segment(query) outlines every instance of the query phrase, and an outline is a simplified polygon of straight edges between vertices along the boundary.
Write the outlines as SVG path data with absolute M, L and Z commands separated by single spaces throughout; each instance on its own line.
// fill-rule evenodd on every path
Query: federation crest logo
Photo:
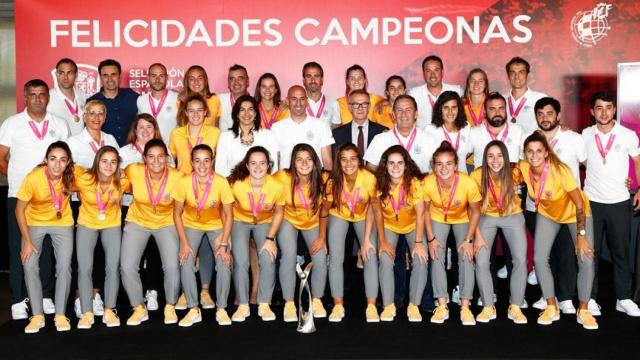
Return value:
M 579 11 L 573 18 L 571 24 L 571 31 L 572 35 L 578 44 L 585 47 L 594 47 L 600 40 L 606 36 L 611 28 L 608 23 L 608 18 L 612 5 L 605 3 L 598 3 L 591 11 Z
M 78 71 L 75 83 L 75 89 L 80 90 L 85 94 L 87 98 L 98 92 L 101 86 L 100 82 L 100 78 L 98 70 L 95 66 L 84 64 L 77 64 L 78 68 Z M 56 74 L 56 70 L 55 68 L 51 70 L 51 74 L 53 79 L 54 86 L 58 87 L 57 79 Z

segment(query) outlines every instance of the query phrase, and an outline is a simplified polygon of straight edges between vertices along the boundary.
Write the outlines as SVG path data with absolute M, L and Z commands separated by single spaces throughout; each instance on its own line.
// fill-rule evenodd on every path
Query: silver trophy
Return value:
M 316 331 L 313 315 L 313 304 L 311 291 L 308 282 L 309 274 L 313 265 L 311 261 L 303 271 L 299 264 L 296 264 L 296 270 L 297 274 L 300 279 L 300 284 L 298 294 L 298 303 L 300 308 L 299 310 L 297 331 L 303 333 L 312 333 Z M 307 310 L 303 309 L 303 293 L 306 292 L 309 305 Z

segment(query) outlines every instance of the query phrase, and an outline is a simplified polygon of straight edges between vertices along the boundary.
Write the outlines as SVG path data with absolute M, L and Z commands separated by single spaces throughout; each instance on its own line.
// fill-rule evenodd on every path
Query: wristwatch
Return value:
M 578 235 L 585 236 L 586 236 L 586 230 L 584 229 L 582 229 L 578 231 Z
M 472 244 L 474 239 L 472 238 L 474 237 L 467 239 L 464 241 L 469 244 Z

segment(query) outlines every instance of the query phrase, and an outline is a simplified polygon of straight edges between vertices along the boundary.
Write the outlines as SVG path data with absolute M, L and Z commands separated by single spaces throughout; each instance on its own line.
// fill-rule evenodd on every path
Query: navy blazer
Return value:
M 332 130 L 332 134 L 335 142 L 332 146 L 332 156 L 335 160 L 335 155 L 339 147 L 344 144 L 349 143 L 353 143 L 352 138 L 352 123 L 350 122 L 340 126 Z M 390 129 L 373 121 L 369 120 L 369 124 L 367 140 L 367 146 L 370 145 L 374 137 L 379 134 Z

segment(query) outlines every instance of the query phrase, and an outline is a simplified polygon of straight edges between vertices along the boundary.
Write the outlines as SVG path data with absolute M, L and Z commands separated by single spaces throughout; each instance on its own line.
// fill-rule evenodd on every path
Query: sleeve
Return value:
M 275 172 L 279 170 L 278 156 L 279 148 L 278 144 L 275 140 L 275 136 L 273 132 L 269 131 L 265 133 L 265 147 L 269 151 L 270 157 L 272 164 L 272 172 Z
M 221 202 L 224 204 L 230 204 L 234 203 L 235 200 L 230 186 L 228 182 L 225 178 L 221 178 L 220 185 L 220 192 Z
M 364 160 L 370 163 L 375 166 L 378 166 L 382 153 L 381 148 L 382 150 L 383 145 L 381 136 L 385 133 L 382 133 L 375 136 L 365 151 Z
M 131 191 L 131 183 L 128 179 L 127 177 L 121 177 L 120 181 L 121 191 L 124 193 L 130 193 Z
M 629 156 L 633 157 L 637 157 L 640 153 L 640 149 L 638 147 L 639 139 L 637 135 L 634 131 L 629 130 L 628 135 L 629 142 L 628 147 Z
M 332 181 L 333 180 L 329 179 L 326 181 L 325 190 L 323 196 L 324 201 L 326 201 L 333 202 L 332 185 Z
M 286 203 L 284 192 L 284 187 L 280 182 L 275 179 L 274 183 L 276 184 L 275 188 L 274 205 L 280 205 L 284 206 Z
M 230 146 L 227 141 L 227 137 L 226 132 L 221 134 L 216 147 L 215 160 L 215 171 L 222 176 L 226 177 L 230 174 L 230 170 L 228 162 L 228 153 L 230 150 Z
M 321 141 L 321 145 L 322 147 L 329 146 L 335 143 L 330 126 L 329 127 L 326 123 L 320 122 L 316 123 L 321 124 L 322 134 Z
M 473 203 L 481 201 L 482 199 L 479 189 L 476 183 L 476 182 L 471 179 L 468 179 L 467 184 L 468 182 L 467 200 L 468 202 Z
M 9 128 L 10 128 L 12 121 L 11 117 L 10 119 L 5 120 L 0 127 L 0 145 L 2 145 L 11 148 L 11 137 L 12 133 Z
M 559 175 L 562 189 L 566 191 L 566 192 L 570 192 L 578 188 L 576 181 L 571 171 L 568 166 L 562 164 L 559 168 Z
M 587 155 L 583 137 L 578 134 L 576 134 L 575 138 L 574 136 L 575 145 L 577 160 L 581 163 L 587 160 Z
M 30 173 L 25 179 L 22 183 L 16 196 L 18 199 L 23 201 L 28 202 L 32 199 L 34 188 L 33 184 L 32 183 L 32 177 Z
M 170 135 L 169 146 L 169 151 L 173 158 L 174 156 L 174 159 L 177 155 L 177 149 L 175 144 L 176 138 L 176 131 L 179 129 L 177 128 L 173 130 L 172 131 Z
M 377 195 L 377 180 L 375 176 L 376 175 L 370 174 L 370 180 L 368 181 L 369 185 L 369 197 L 376 197 Z
M 340 125 L 342 123 L 341 118 L 340 108 L 338 100 L 336 99 L 331 106 L 333 114 L 332 121 L 332 123 L 336 125 Z
M 137 109 L 137 113 L 139 114 L 143 113 L 142 109 L 143 103 L 142 101 L 144 97 L 143 96 L 139 96 L 136 101 Z
M 176 201 L 181 202 L 185 202 L 186 200 L 186 193 L 185 195 L 186 188 L 185 190 L 186 186 L 185 187 L 181 178 L 176 185 L 179 185 L 175 187 L 175 188 L 171 193 L 172 198 Z
M 430 202 L 431 200 L 431 198 L 429 188 L 429 177 L 426 177 L 423 182 L 422 185 L 422 193 L 423 197 L 426 202 Z

